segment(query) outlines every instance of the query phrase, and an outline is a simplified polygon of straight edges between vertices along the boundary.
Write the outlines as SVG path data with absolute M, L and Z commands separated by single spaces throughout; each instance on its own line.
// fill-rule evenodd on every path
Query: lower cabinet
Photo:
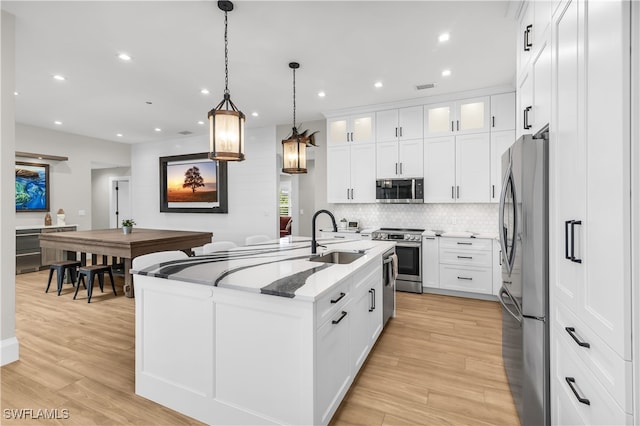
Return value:
M 38 227 L 16 230 L 16 274 L 38 271 L 53 263 L 64 260 L 64 251 L 59 249 L 45 248 L 40 248 L 39 237 L 41 233 L 76 231 L 76 225 L 71 225 L 67 226 L 60 226 Z
M 492 240 L 486 239 L 456 238 L 442 238 L 440 242 L 439 256 L 440 268 L 440 288 L 452 290 L 485 294 L 493 294 L 493 274 L 492 253 L 493 249 Z
M 316 344 L 317 364 L 316 381 L 318 423 L 327 424 L 337 409 L 352 382 L 382 331 L 383 325 L 382 311 L 383 307 L 382 296 L 382 271 L 381 264 L 355 275 L 347 285 L 339 286 L 334 293 L 327 296 L 328 305 L 321 300 L 317 302 L 317 309 L 323 309 L 323 319 L 328 311 L 333 313 L 323 322 L 317 314 L 319 327 L 316 333 Z
M 439 237 L 423 236 L 422 246 L 423 260 L 422 265 L 423 287 L 438 288 L 440 287 L 439 256 Z

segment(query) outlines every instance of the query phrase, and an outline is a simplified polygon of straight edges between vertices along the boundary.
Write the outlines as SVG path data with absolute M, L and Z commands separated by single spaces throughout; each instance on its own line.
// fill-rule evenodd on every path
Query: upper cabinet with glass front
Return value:
M 350 143 L 373 143 L 375 140 L 375 120 L 374 122 L 375 112 L 342 117 L 331 118 L 327 120 L 327 141 L 328 145 L 332 145 Z
M 487 96 L 478 98 L 468 99 L 447 103 L 424 105 L 424 137 L 469 134 L 487 132 L 490 130 L 490 97 Z

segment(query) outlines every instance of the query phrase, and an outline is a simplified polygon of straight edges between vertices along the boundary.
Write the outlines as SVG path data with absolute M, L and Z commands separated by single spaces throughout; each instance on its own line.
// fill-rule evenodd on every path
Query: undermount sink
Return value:
M 329 252 L 322 255 L 313 256 L 309 259 L 310 261 L 327 263 L 338 264 L 348 264 L 358 259 L 364 255 L 364 253 L 355 252 L 333 251 L 334 252 Z

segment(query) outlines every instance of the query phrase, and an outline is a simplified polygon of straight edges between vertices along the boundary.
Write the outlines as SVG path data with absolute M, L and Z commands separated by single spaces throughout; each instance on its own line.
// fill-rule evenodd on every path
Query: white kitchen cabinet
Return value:
M 375 144 L 343 144 L 343 145 L 327 147 L 327 202 L 332 203 L 375 203 L 375 181 L 376 177 Z
M 350 359 L 349 332 L 350 320 L 349 313 L 351 309 L 350 304 L 346 304 L 316 331 L 317 371 L 316 375 L 317 383 L 317 404 L 322 424 L 327 424 L 334 412 L 336 400 L 341 400 L 352 380 L 352 371 Z
M 545 41 L 532 60 L 529 67 L 525 70 L 521 76 L 518 87 L 517 132 L 518 137 L 524 134 L 534 134 L 541 130 L 545 125 L 549 124 L 551 107 L 551 49 L 549 43 Z
M 497 203 L 500 197 L 503 173 L 502 168 L 502 156 L 515 141 L 515 130 L 507 130 L 509 131 L 491 132 L 490 147 L 490 167 L 491 171 L 490 180 L 490 201 Z
M 376 174 L 377 178 L 420 178 L 424 176 L 423 163 L 423 139 L 407 140 L 380 142 L 376 143 Z
M 430 137 L 450 135 L 459 135 L 486 132 L 490 131 L 490 97 L 486 96 L 445 103 L 426 105 L 424 107 L 424 137 Z
M 375 126 L 375 112 L 350 116 L 330 118 L 327 121 L 327 145 L 335 145 L 351 143 L 371 143 L 375 142 L 375 136 L 374 132 Z
M 553 403 L 564 392 L 571 406 L 552 410 L 552 422 L 559 424 L 566 418 L 582 418 L 586 424 L 597 423 L 633 424 L 631 400 L 633 391 L 623 386 L 621 394 L 617 394 L 620 383 L 612 388 L 610 382 L 620 368 L 611 368 L 608 374 L 599 374 L 615 364 L 632 363 L 631 267 L 630 214 L 631 175 L 629 157 L 632 146 L 627 124 L 631 121 L 630 102 L 630 2 L 618 1 L 609 2 L 572 0 L 562 3 L 554 15 L 552 26 L 552 106 L 550 153 L 550 301 L 552 320 L 575 329 L 580 339 L 590 338 L 593 350 L 584 353 L 580 348 L 570 346 L 561 327 L 551 327 L 552 369 L 555 373 L 552 382 Z M 589 406 L 579 402 L 566 382 L 566 377 L 574 377 L 579 394 L 593 402 Z M 599 353 L 601 361 L 586 367 Z M 595 374 L 589 370 L 595 365 L 601 370 Z
M 517 51 L 516 60 L 517 58 L 517 69 L 522 70 L 528 65 L 533 47 L 533 16 L 534 18 L 533 3 L 530 1 L 522 1 L 518 22 L 518 38 L 516 47 Z
M 425 185 L 424 198 L 426 203 L 461 202 L 469 203 L 482 202 L 489 202 L 490 198 L 490 133 L 480 133 L 453 137 L 431 138 L 425 140 Z
M 485 294 L 493 294 L 493 274 L 492 253 L 493 249 L 492 240 L 486 239 L 458 238 L 441 238 L 439 246 L 440 289 L 444 289 Z
M 351 311 L 350 332 L 351 340 L 350 344 L 351 350 L 350 358 L 353 371 L 358 371 L 366 359 L 369 353 L 382 330 L 382 283 L 378 276 L 381 275 L 381 270 L 377 269 L 371 273 L 375 275 L 368 276 L 358 282 L 354 282 L 352 293 L 353 299 Z
M 514 130 L 516 126 L 516 96 L 515 92 L 506 93 L 490 96 L 491 114 L 491 132 L 497 132 L 509 130 Z
M 376 112 L 376 141 L 379 142 L 403 140 L 420 139 L 423 137 L 423 106 L 410 107 Z
M 423 236 L 422 246 L 423 258 L 423 287 L 436 288 L 440 288 L 439 271 L 439 237 L 431 236 Z

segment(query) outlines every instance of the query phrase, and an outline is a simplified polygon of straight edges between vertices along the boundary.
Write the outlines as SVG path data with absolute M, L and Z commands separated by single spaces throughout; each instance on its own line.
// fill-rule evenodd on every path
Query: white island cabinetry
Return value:
M 236 256 L 221 268 L 238 271 L 235 279 L 222 279 L 217 286 L 184 281 L 191 272 L 167 279 L 136 273 L 136 393 L 170 408 L 209 424 L 328 424 L 382 330 L 382 254 L 394 246 L 390 242 L 352 241 L 331 244 L 331 250 L 359 250 L 369 248 L 364 255 L 350 264 L 327 264 L 308 261 L 309 243 L 300 249 L 285 247 L 257 262 L 254 255 L 248 267 Z M 260 293 L 263 284 L 288 278 L 311 267 L 314 272 L 295 293 L 293 298 Z M 193 271 L 207 276 L 216 261 L 210 265 L 192 267 Z M 252 275 L 256 284 L 237 284 Z

